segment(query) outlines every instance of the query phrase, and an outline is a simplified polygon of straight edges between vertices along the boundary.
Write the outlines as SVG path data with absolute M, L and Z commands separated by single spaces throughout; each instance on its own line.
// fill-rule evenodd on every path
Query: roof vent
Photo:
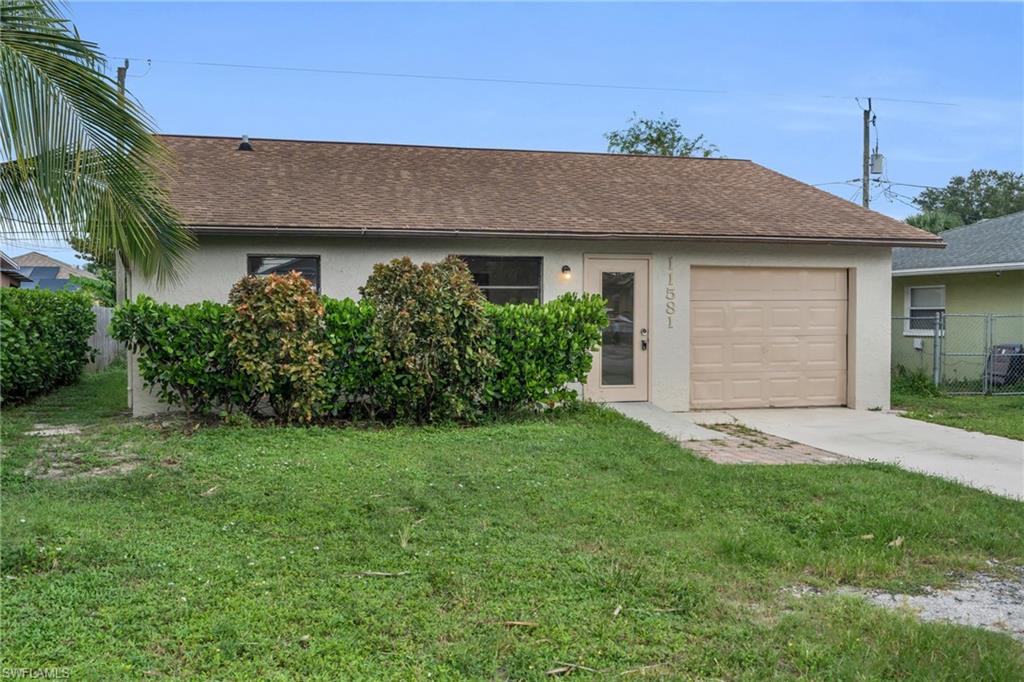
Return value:
M 250 143 L 248 135 L 243 135 L 240 143 L 237 149 L 240 151 L 251 151 L 254 149 Z

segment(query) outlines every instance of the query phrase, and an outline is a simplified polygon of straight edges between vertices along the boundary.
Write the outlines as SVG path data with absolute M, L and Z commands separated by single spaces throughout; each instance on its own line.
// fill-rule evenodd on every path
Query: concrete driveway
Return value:
M 698 423 L 707 425 L 734 421 L 766 433 L 864 461 L 873 460 L 897 464 L 905 468 L 942 477 L 1009 497 L 1024 499 L 1024 442 L 909 419 L 895 414 L 854 410 L 843 408 L 775 408 L 685 413 L 686 417 Z

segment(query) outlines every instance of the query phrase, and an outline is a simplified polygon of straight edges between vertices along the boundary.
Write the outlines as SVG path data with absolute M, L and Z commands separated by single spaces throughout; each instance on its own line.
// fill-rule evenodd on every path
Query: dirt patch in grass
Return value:
M 96 478 L 105 478 L 125 475 L 137 469 L 141 463 L 137 455 L 127 452 L 116 452 L 100 457 L 94 455 L 84 456 L 74 451 L 52 451 L 35 460 L 23 471 L 26 476 L 40 480 L 53 480 L 57 481 Z
M 1010 577 L 998 577 L 979 573 L 949 589 L 937 589 L 925 587 L 921 594 L 903 594 L 845 586 L 829 592 L 806 586 L 791 588 L 789 592 L 799 597 L 831 593 L 861 597 L 874 604 L 894 610 L 908 610 L 922 621 L 949 622 L 1008 634 L 1016 640 L 1024 642 L 1024 568 L 1016 568 Z

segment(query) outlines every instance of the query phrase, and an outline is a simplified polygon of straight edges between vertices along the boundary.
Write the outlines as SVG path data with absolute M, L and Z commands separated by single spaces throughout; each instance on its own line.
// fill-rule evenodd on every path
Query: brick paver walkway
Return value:
M 688 441 L 683 445 L 698 455 L 722 464 L 837 464 L 854 462 L 854 459 L 747 428 L 739 424 L 722 423 L 707 426 L 708 428 L 722 432 L 722 438 L 712 440 Z

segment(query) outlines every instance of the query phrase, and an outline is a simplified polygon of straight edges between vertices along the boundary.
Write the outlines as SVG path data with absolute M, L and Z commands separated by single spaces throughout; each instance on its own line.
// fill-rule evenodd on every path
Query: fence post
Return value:
M 933 327 L 933 383 L 937 388 L 941 383 L 941 354 L 939 345 L 941 337 L 941 313 L 936 312 Z
M 990 364 L 992 343 L 994 338 L 993 317 L 991 313 L 987 313 L 985 321 L 985 330 L 984 341 L 985 343 L 983 361 L 983 372 L 982 395 L 989 395 L 991 388 L 991 369 Z

